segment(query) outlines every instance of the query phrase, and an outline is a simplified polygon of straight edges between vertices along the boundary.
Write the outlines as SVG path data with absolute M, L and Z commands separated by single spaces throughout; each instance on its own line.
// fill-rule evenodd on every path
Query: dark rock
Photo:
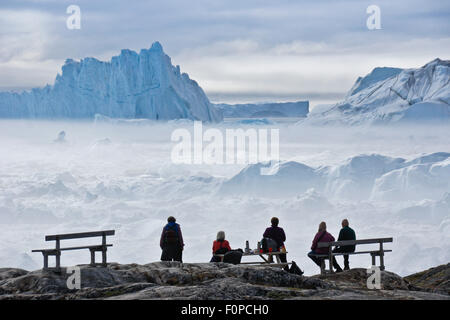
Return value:
M 22 269 L 10 268 L 0 268 L 0 281 L 4 279 L 8 279 L 18 277 L 24 275 L 28 273 L 28 271 Z
M 445 294 L 450 295 L 450 262 L 448 264 L 429 269 L 418 273 L 413 274 L 404 278 L 409 284 L 411 288 L 420 289 L 430 292 L 441 293 Z
M 275 267 L 250 266 L 219 263 L 195 263 L 157 262 L 143 265 L 133 264 L 123 265 L 114 263 L 104 267 L 91 267 L 87 265 L 80 265 L 81 289 L 68 289 L 67 284 L 68 275 L 64 267 L 60 273 L 39 270 L 32 272 L 16 269 L 0 269 L 0 300 L 15 299 L 190 299 L 217 299 L 221 300 L 240 299 L 262 300 L 269 299 L 450 299 L 450 295 L 439 292 L 428 292 L 414 290 L 412 285 L 397 275 L 383 270 L 381 277 L 382 281 L 382 290 L 369 290 L 366 284 L 367 274 L 365 269 L 354 269 L 336 274 L 308 277 L 291 274 Z

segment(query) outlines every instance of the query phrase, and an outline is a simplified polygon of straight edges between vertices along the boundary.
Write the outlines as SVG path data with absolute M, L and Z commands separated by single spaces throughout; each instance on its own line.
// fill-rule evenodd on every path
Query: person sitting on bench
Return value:
M 167 220 L 168 222 L 164 228 L 163 228 L 160 240 L 160 246 L 162 250 L 161 261 L 177 261 L 182 262 L 182 253 L 184 246 L 180 225 L 176 223 L 176 219 L 171 215 Z
M 341 229 L 338 237 L 338 241 L 352 240 L 356 240 L 356 236 L 355 233 L 353 229 L 349 227 L 349 223 L 347 219 L 342 220 L 342 229 Z M 350 253 L 355 251 L 355 245 L 351 245 L 347 246 L 341 246 L 334 249 L 333 252 L 342 253 L 346 253 L 346 252 Z M 344 255 L 344 270 L 349 270 L 349 255 Z M 339 270 L 341 268 L 339 267 L 335 269 Z
M 226 240 L 225 239 L 225 232 L 223 231 L 218 231 L 216 239 L 213 243 L 213 247 L 212 249 L 213 253 L 213 257 L 212 257 L 210 262 L 221 262 L 221 261 L 220 257 L 214 255 L 223 254 L 224 254 L 231 250 L 231 248 L 228 241 Z
M 319 242 L 334 242 L 335 238 L 331 234 L 326 231 L 326 223 L 322 221 L 319 225 L 319 228 L 313 240 L 311 248 L 312 251 L 308 253 L 308 257 L 310 257 L 320 268 L 323 259 L 314 255 L 321 254 L 327 254 L 329 249 L 328 247 L 318 248 L 317 246 Z M 340 272 L 342 271 L 341 267 L 337 263 L 335 257 L 333 257 L 333 265 L 336 269 L 336 272 Z
M 264 238 L 269 238 L 273 240 L 277 243 L 277 251 L 282 252 L 286 252 L 284 244 L 284 241 L 286 241 L 286 236 L 284 231 L 283 228 L 279 227 L 278 228 L 279 220 L 276 216 L 271 219 L 271 227 L 268 227 L 265 231 L 263 235 Z M 285 253 L 279 255 L 280 260 L 283 264 L 287 262 L 287 258 Z M 285 269 L 289 269 L 288 265 L 287 267 L 286 265 Z

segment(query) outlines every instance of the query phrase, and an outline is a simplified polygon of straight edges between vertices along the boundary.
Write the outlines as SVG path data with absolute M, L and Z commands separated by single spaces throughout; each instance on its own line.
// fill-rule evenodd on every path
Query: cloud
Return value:
M 450 37 L 439 40 L 426 38 L 398 41 L 394 45 L 394 41 L 385 37 L 393 45 L 386 47 L 385 42 L 362 37 L 359 44 L 350 46 L 346 44 L 355 40 L 352 36 L 350 39 L 341 38 L 338 44 L 306 42 L 297 41 L 271 46 L 247 40 L 232 41 L 228 45 L 222 42 L 183 51 L 172 58 L 175 63 L 182 61 L 182 70 L 187 71 L 195 79 L 202 79 L 201 85 L 214 101 L 241 101 L 283 99 L 311 99 L 313 104 L 335 102 L 344 96 L 358 77 L 370 73 L 372 69 L 378 66 L 392 66 L 406 68 L 419 67 L 437 57 L 445 58 L 450 49 Z M 235 46 L 245 44 L 237 50 Z
M 370 2 L 356 0 L 336 1 L 249 0 L 245 1 L 219 0 L 215 1 L 153 0 L 137 0 L 130 2 L 114 0 L 103 1 L 77 0 L 4 0 L 0 5 L 1 20 L 0 87 L 18 87 L 41 86 L 52 82 L 66 58 L 78 59 L 91 56 L 106 60 L 119 53 L 122 48 L 137 50 L 150 47 L 152 42 L 158 40 L 163 44 L 165 51 L 209 93 L 231 99 L 234 91 L 235 99 L 259 99 L 265 94 L 269 97 L 323 97 L 328 102 L 347 91 L 358 76 L 366 74 L 377 66 L 417 67 L 437 57 L 448 59 L 450 20 L 450 4 L 445 1 L 406 0 L 398 1 L 377 0 L 381 10 L 381 30 L 369 31 L 366 27 L 366 9 Z M 68 30 L 66 26 L 66 7 L 71 4 L 80 5 L 82 15 L 82 30 Z

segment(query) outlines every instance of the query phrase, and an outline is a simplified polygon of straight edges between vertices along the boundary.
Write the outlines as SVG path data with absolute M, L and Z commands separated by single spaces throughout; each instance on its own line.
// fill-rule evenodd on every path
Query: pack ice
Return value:
M 212 107 L 206 95 L 197 83 L 189 78 L 188 74 L 180 72 L 180 67 L 172 65 L 170 57 L 165 54 L 160 43 L 154 42 L 150 49 L 142 49 L 139 54 L 130 50 L 122 50 L 120 55 L 112 57 L 111 62 L 103 62 L 93 58 L 85 58 L 78 62 L 71 59 L 67 59 L 62 69 L 62 75 L 58 74 L 53 86 L 48 85 L 43 88 L 35 88 L 28 92 L 17 93 L 7 92 L 0 93 L 0 118 L 92 118 L 97 114 L 115 118 L 144 118 L 158 120 L 187 119 L 217 122 L 222 120 L 221 112 Z
M 364 124 L 375 124 L 423 121 L 434 121 L 446 123 L 450 123 L 450 60 L 444 60 L 436 59 L 419 68 L 415 69 L 381 68 L 375 68 L 369 75 L 358 79 L 343 101 L 329 107 L 311 111 L 305 123 L 316 124 L 349 124 L 353 125 Z
M 440 152 L 418 157 L 408 161 L 403 158 L 396 158 L 375 154 L 365 154 L 352 157 L 337 165 L 331 166 L 322 166 L 315 168 L 293 161 L 259 163 L 247 166 L 239 173 L 222 184 L 221 192 L 232 194 L 246 194 L 254 196 L 260 196 L 281 198 L 297 196 L 313 189 L 331 199 L 364 200 L 381 200 L 388 201 L 426 199 L 440 200 L 450 191 L 450 153 Z M 266 167 L 273 168 L 278 167 L 274 175 L 260 175 L 260 167 Z

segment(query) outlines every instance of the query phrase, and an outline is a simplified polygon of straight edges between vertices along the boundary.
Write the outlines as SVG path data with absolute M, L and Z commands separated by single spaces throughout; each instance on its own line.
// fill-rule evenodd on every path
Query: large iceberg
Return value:
M 220 111 L 213 107 L 200 86 L 185 73 L 180 73 L 180 67 L 172 65 L 170 57 L 165 54 L 160 43 L 154 42 L 150 49 L 142 49 L 139 54 L 130 50 L 122 50 L 120 55 L 112 57 L 111 62 L 103 62 L 93 58 L 85 58 L 78 62 L 68 58 L 62 68 L 62 75 L 58 74 L 54 85 L 33 89 L 28 92 L 17 93 L 7 92 L 0 93 L 0 118 L 92 118 L 97 114 L 117 118 L 144 118 L 158 120 L 185 119 L 200 120 L 210 122 L 217 122 L 223 120 Z
M 377 68 L 365 77 L 358 79 L 343 101 L 334 105 L 316 110 L 312 109 L 305 123 L 316 124 L 377 124 L 433 121 L 448 124 L 450 120 L 450 61 L 446 60 L 435 59 L 420 68 L 414 69 Z

